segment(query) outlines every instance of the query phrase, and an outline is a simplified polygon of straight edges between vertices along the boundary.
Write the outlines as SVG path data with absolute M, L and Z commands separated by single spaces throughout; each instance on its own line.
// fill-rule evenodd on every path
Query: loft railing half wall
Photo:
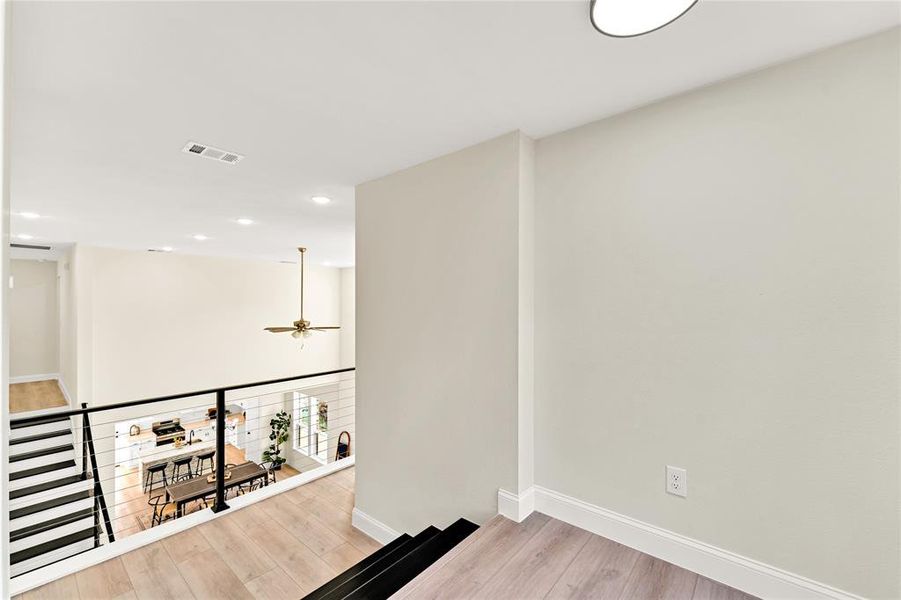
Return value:
M 41 450 L 20 453 L 27 463 L 11 492 L 10 531 L 10 574 L 14 578 L 58 563 L 198 511 L 228 511 L 230 498 L 256 493 L 272 483 L 319 469 L 352 457 L 355 438 L 355 368 L 335 370 L 102 405 L 83 404 L 78 408 L 10 420 L 10 432 L 18 432 L 18 442 Z M 43 441 L 43 435 L 71 441 L 70 455 L 52 454 L 54 463 L 41 466 L 36 456 L 63 449 L 58 441 Z

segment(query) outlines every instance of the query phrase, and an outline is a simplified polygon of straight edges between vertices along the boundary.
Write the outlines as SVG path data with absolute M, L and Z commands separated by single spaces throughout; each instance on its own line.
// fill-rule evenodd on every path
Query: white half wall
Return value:
M 52 261 L 24 260 L 10 260 L 10 267 L 14 286 L 9 290 L 10 313 L 10 376 L 14 381 L 46 375 L 56 375 L 59 370 L 59 319 L 57 273 L 57 263 Z
M 536 154 L 536 484 L 595 506 L 864 597 L 899 598 L 899 291 L 899 34 L 894 30 L 537 141 Z M 688 469 L 688 498 L 664 493 L 666 464 Z
M 518 489 L 518 390 L 520 157 L 524 144 L 520 133 L 512 133 L 357 187 L 357 262 L 357 459 L 356 508 L 394 530 L 416 532 L 429 524 L 445 526 L 462 515 L 478 523 L 496 514 L 497 488 Z

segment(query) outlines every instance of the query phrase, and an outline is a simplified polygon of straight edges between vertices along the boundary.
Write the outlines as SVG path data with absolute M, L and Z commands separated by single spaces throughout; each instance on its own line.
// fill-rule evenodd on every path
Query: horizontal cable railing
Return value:
M 326 467 L 330 463 L 352 456 L 355 433 L 355 369 L 349 368 L 104 405 L 94 405 L 9 420 L 12 433 L 19 432 L 23 446 L 46 445 L 45 451 L 22 452 L 18 477 L 14 453 L 11 449 L 11 476 L 10 507 L 10 557 L 13 577 L 66 558 L 64 546 L 75 553 L 114 543 L 133 534 L 198 511 L 222 512 L 234 496 L 253 495 L 273 482 Z M 63 461 L 50 466 L 59 470 L 43 472 L 33 456 L 60 451 L 46 459 Z M 71 429 L 71 444 L 55 448 L 56 440 L 70 440 L 65 428 Z M 41 431 L 50 436 L 44 445 Z

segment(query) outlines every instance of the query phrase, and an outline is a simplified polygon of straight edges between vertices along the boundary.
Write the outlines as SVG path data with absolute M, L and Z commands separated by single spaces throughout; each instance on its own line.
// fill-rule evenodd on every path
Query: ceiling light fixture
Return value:
M 251 218 L 241 217 L 241 218 L 234 219 L 236 223 L 244 226 L 248 226 L 254 224 L 254 222 Z
M 15 236 L 17 237 L 15 238 L 22 240 L 31 240 L 35 237 L 29 234 L 19 234 Z
M 161 251 L 164 252 L 171 252 L 173 251 L 173 247 L 169 246 L 164 246 L 158 249 Z
M 312 197 L 311 200 L 316 203 L 322 205 L 328 204 L 331 202 L 331 198 L 330 198 L 326 196 L 318 195 Z
M 592 24 L 599 32 L 612 37 L 634 37 L 655 31 L 673 22 L 690 10 L 699 0 L 590 0 L 590 19 Z
M 42 216 L 40 214 L 33 212 L 20 212 L 19 215 L 20 216 L 26 219 L 32 220 L 37 219 L 38 219 Z
M 194 240 L 201 241 L 205 241 L 209 239 L 206 235 L 200 234 L 196 234 L 192 236 Z

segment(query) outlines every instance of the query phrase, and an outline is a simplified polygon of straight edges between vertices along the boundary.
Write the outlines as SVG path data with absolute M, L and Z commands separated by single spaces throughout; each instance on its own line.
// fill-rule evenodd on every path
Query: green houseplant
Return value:
M 270 425 L 271 431 L 269 436 L 270 444 L 268 448 L 263 453 L 263 461 L 271 463 L 272 469 L 277 470 L 288 460 L 281 456 L 281 445 L 288 441 L 291 421 L 290 414 L 283 410 L 276 413 L 270 421 Z

